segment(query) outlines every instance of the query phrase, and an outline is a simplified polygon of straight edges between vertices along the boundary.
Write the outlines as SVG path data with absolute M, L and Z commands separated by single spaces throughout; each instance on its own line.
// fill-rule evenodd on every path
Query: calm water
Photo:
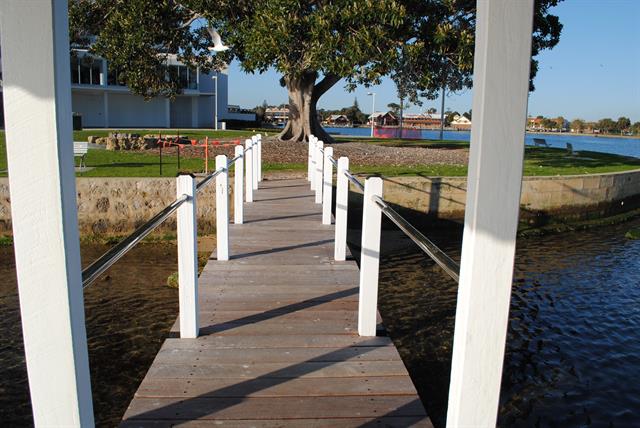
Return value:
M 609 153 L 629 156 L 640 157 L 640 138 L 622 138 L 600 137 L 582 135 L 558 134 L 538 135 L 540 134 L 527 134 L 525 138 L 526 144 L 533 145 L 533 138 L 544 138 L 551 147 L 555 147 L 566 148 L 566 143 L 572 143 L 574 150 L 582 150 Z M 362 136 L 370 136 L 370 128 L 332 128 L 324 128 L 331 134 Z M 442 137 L 446 140 L 458 140 L 469 141 L 470 137 L 470 132 L 460 131 L 445 131 Z M 422 139 L 439 139 L 439 130 L 421 130 Z
M 85 291 L 85 307 L 94 408 L 97 425 L 107 427 L 116 426 L 169 330 L 177 315 L 177 290 L 166 287 L 166 277 L 177 270 L 177 253 L 174 245 L 162 244 L 145 244 L 137 247 L 108 272 L 108 278 L 95 283 Z M 0 320 L 0 417 L 1 425 L 7 427 L 33 426 L 32 420 L 23 347 L 13 252 L 12 247 L 0 247 L 0 304 L 2 316 Z M 100 245 L 82 245 L 83 263 L 92 261 L 108 248 Z
M 595 230 L 519 240 L 518 245 L 498 424 L 503 427 L 528 427 L 535 426 L 570 427 L 595 426 L 640 427 L 640 275 L 640 241 L 625 240 L 624 235 L 631 227 L 640 227 L 640 219 L 629 223 Z M 391 336 L 394 340 L 431 415 L 439 426 L 444 426 L 450 367 L 457 286 L 399 232 L 391 230 L 384 233 L 381 270 L 380 310 Z M 455 258 L 459 258 L 461 232 L 426 231 Z
M 518 245 L 499 418 L 500 427 L 550 426 L 555 427 L 609 426 L 622 427 L 640 426 L 640 322 L 640 241 L 625 240 L 624 234 L 630 227 L 640 227 L 640 219 L 622 225 L 560 235 L 518 240 Z M 175 270 L 176 251 L 171 245 L 142 245 L 109 273 L 111 279 L 94 284 L 85 294 L 90 358 L 96 417 L 101 426 L 116 425 L 174 320 L 177 312 L 177 292 L 164 285 L 167 275 Z M 380 308 L 390 335 L 398 347 L 422 398 L 437 426 L 444 426 L 455 311 L 456 285 L 428 260 L 400 232 L 390 229 L 383 233 L 381 273 Z M 31 424 L 12 252 L 11 248 L 0 248 L 0 298 L 3 316 L 0 322 L 0 418 L 4 426 L 26 426 Z M 425 232 L 455 258 L 459 256 L 460 230 L 435 227 Z M 83 246 L 83 258 L 89 261 L 103 251 L 105 247 Z M 349 238 L 357 243 L 357 233 Z

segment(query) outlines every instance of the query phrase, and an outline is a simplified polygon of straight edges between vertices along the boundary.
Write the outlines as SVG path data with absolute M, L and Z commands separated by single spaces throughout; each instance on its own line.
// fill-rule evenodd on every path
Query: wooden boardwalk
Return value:
M 354 261 L 333 262 L 333 226 L 321 225 L 320 205 L 316 205 L 306 180 L 264 181 L 255 195 L 255 203 L 245 204 L 245 225 L 230 225 L 230 261 L 216 261 L 214 254 L 200 275 L 200 337 L 196 339 L 169 338 L 165 341 L 124 416 L 123 427 L 162 427 L 185 423 L 190 426 L 306 426 L 432 426 L 394 344 L 386 337 L 359 337 L 357 333 L 358 269 Z M 177 338 L 178 325 L 172 328 Z

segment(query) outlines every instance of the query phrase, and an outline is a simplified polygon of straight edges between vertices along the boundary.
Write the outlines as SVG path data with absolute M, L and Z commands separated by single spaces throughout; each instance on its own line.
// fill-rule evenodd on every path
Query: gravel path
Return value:
M 451 149 L 416 147 L 393 147 L 357 142 L 330 144 L 334 149 L 334 158 L 345 156 L 349 157 L 351 165 L 368 166 L 413 166 L 435 164 L 458 165 L 466 165 L 468 161 L 468 149 Z M 307 163 L 307 144 L 292 142 L 282 142 L 271 138 L 263 141 L 263 162 L 272 163 Z M 234 147 L 230 146 L 214 147 L 209 148 L 209 158 L 214 159 L 216 155 L 221 154 L 233 157 Z M 185 146 L 180 153 L 186 157 L 204 157 L 204 149 Z M 167 149 L 165 154 L 173 154 L 174 149 Z

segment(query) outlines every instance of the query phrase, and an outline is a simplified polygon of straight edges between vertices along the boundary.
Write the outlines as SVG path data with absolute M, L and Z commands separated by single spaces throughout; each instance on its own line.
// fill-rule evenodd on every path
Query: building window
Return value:
M 110 86 L 125 86 L 121 79 L 120 71 L 116 69 L 114 69 L 108 68 L 108 75 L 107 84 Z
M 189 68 L 183 65 L 170 65 L 170 71 L 171 75 L 176 77 L 178 84 L 181 89 L 198 89 L 197 78 L 197 71 Z
M 71 84 L 101 85 L 102 64 L 102 59 L 97 59 L 87 55 L 82 57 L 72 55 L 71 60 Z

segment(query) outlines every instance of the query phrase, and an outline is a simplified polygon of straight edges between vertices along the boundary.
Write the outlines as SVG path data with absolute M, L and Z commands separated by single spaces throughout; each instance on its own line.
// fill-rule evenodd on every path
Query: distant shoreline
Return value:
M 625 139 L 640 139 L 640 135 L 632 135 L 632 136 L 612 134 L 602 134 L 586 133 L 556 132 L 529 131 L 526 131 L 527 134 L 551 135 L 572 136 L 578 137 L 583 136 L 588 136 L 597 138 L 598 137 L 614 138 Z

